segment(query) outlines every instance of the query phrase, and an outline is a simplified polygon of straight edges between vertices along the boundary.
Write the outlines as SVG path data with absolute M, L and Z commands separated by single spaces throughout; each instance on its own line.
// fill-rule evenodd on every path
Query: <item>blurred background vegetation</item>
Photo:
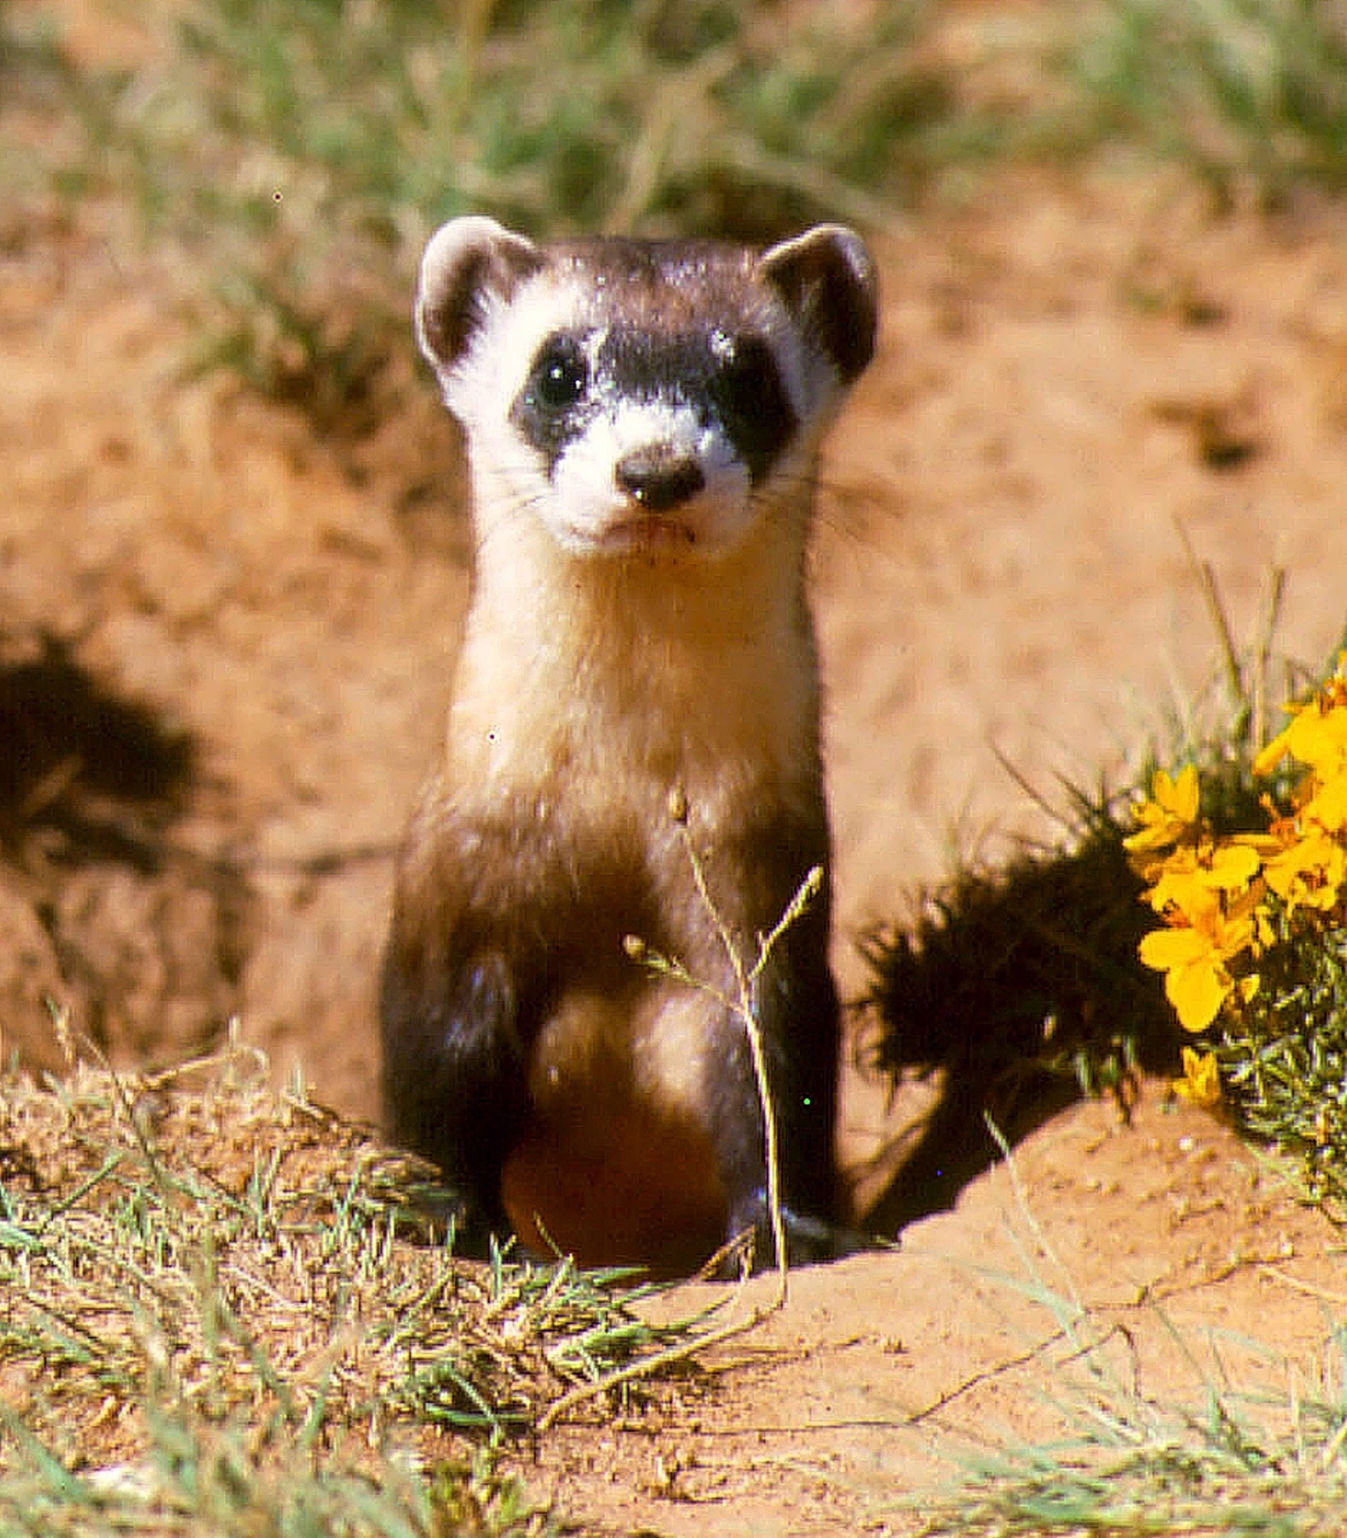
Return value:
M 423 239 L 442 218 L 479 209 L 536 235 L 595 229 L 770 239 L 822 216 L 881 230 L 933 197 L 964 197 L 988 166 L 1006 161 L 1125 154 L 1180 160 L 1209 185 L 1217 201 L 1282 201 L 1311 186 L 1337 190 L 1347 178 L 1347 7 L 1327 0 L 1213 0 L 1179 7 L 1148 0 L 991 5 L 932 0 L 752 0 L 225 0 L 120 8 L 142 41 L 131 62 L 78 66 L 65 46 L 61 8 L 9 0 L 0 6 L 0 119 L 57 104 L 65 122 L 39 155 L 0 132 L 0 170 L 20 198 L 115 199 L 132 214 L 137 238 L 170 241 L 182 255 L 183 290 L 205 336 L 197 366 L 228 366 L 263 395 L 303 406 L 321 430 L 361 430 L 380 416 L 378 381 L 405 337 L 405 300 Z

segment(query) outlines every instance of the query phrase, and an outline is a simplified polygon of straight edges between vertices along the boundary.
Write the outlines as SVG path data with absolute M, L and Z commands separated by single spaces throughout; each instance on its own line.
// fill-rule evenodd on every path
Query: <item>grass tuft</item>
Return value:
M 1050 1538 L 1054 1535 L 1107 1538 L 1169 1538 L 1172 1534 L 1257 1535 L 1261 1538 L 1330 1538 L 1340 1532 L 1347 1496 L 1347 1325 L 1327 1320 L 1322 1336 L 1293 1357 L 1228 1331 L 1180 1329 L 1152 1297 L 1123 1322 L 1115 1309 L 1093 1309 L 1082 1302 L 1028 1207 L 1008 1146 L 994 1127 L 993 1137 L 1009 1164 L 1019 1219 L 1009 1227 L 1025 1273 L 1004 1282 L 1046 1315 L 1051 1331 L 1034 1355 L 1038 1395 L 1062 1423 L 1062 1434 L 1047 1443 L 1010 1443 L 991 1452 L 968 1448 L 952 1454 L 962 1474 L 944 1493 L 922 1498 L 925 1538 Z M 1186 1398 L 1162 1398 L 1145 1391 L 1146 1357 L 1157 1348 L 1175 1356 L 1195 1386 Z M 1056 1286 L 1047 1276 L 1049 1268 L 1062 1277 Z
M 498 1253 L 488 1266 L 457 1260 L 415 1214 L 425 1170 L 314 1103 L 301 1088 L 270 1089 L 261 1058 L 234 1042 L 220 1056 L 164 1074 L 124 1076 L 84 1066 L 42 1088 L 14 1073 L 0 1085 L 0 1532 L 146 1532 L 426 1534 L 454 1531 L 466 1511 L 486 1534 L 537 1532 L 543 1520 L 483 1451 L 537 1424 L 566 1394 L 696 1334 L 696 1321 L 655 1327 L 639 1311 L 653 1290 L 626 1272 L 578 1273 L 569 1262 L 535 1266 Z M 445 1443 L 426 1443 L 426 1426 L 460 1433 L 458 1462 L 443 1464 Z M 643 1391 L 632 1373 L 603 1397 L 616 1406 Z
M 1130 1538 L 1165 1538 L 1176 1533 L 1252 1535 L 1269 1538 L 1326 1538 L 1338 1532 L 1347 1500 L 1347 1467 L 1342 1448 L 1347 1412 L 1342 1370 L 1347 1331 L 1335 1324 L 1307 1363 L 1251 1350 L 1259 1361 L 1253 1386 L 1235 1388 L 1214 1338 L 1204 1389 L 1195 1403 L 1169 1402 L 1147 1397 L 1129 1383 L 1116 1332 L 1086 1314 L 1075 1320 L 1073 1354 L 1086 1336 L 1084 1355 L 1052 1366 L 1046 1393 L 1067 1420 L 1071 1432 L 1050 1444 L 1010 1446 L 996 1455 L 965 1459 L 967 1478 L 930 1520 L 924 1533 L 968 1538 L 1096 1534 Z

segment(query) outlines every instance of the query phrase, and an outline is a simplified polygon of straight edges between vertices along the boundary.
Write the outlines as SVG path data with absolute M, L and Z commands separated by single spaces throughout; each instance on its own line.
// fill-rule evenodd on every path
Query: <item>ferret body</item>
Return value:
M 871 260 L 853 233 L 827 225 L 761 254 L 730 245 L 597 239 L 540 247 L 484 218 L 446 224 L 427 246 L 416 307 L 417 337 L 466 433 L 473 487 L 477 565 L 442 759 L 416 810 L 401 854 L 381 991 L 384 1099 L 391 1135 L 439 1164 L 464 1243 L 515 1230 L 531 1247 L 572 1252 L 582 1264 L 641 1262 L 662 1273 L 689 1270 L 742 1230 L 767 1231 L 764 1123 L 724 935 L 749 963 L 809 872 L 830 858 L 820 756 L 818 671 L 803 574 L 820 439 L 873 350 L 877 298 Z M 796 1255 L 823 1253 L 833 1212 L 838 1010 L 828 959 L 827 881 L 752 985 L 779 1133 L 783 1195 Z M 680 963 L 701 988 L 653 972 L 630 955 L 629 935 Z M 687 841 L 697 853 L 719 923 L 698 888 Z

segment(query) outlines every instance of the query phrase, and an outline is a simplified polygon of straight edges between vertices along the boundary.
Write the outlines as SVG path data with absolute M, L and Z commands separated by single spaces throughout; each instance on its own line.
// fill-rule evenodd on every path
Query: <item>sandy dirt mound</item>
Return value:
M 1327 1223 L 1289 1203 L 1279 1182 L 1262 1180 L 1249 1153 L 1203 1113 L 1169 1111 L 1151 1096 L 1126 1128 L 1100 1103 L 1078 1107 L 1022 1144 L 1014 1166 L 1020 1189 L 1004 1167 L 969 1187 L 955 1209 L 909 1228 L 899 1254 L 861 1257 L 791 1275 L 788 1309 L 720 1356 L 724 1374 L 697 1382 L 659 1416 L 562 1428 L 547 1439 L 529 1481 L 596 1531 L 618 1533 L 907 1534 L 921 1532 L 933 1490 L 949 1489 L 966 1470 L 1019 1442 L 1069 1436 L 1064 1409 L 1091 1403 L 1080 1343 L 1102 1340 L 1098 1359 L 1127 1389 L 1175 1406 L 1199 1404 L 1212 1382 L 1285 1394 L 1288 1376 L 1315 1381 L 1326 1303 L 1341 1297 L 1342 1264 L 1324 1253 L 1332 1238 Z M 758 1301 L 775 1285 L 766 1276 L 753 1284 Z

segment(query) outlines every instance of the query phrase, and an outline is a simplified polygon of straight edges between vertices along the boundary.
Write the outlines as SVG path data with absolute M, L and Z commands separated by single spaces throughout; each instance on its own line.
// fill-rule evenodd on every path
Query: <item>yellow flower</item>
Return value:
M 1337 705 L 1325 709 L 1317 703 L 1301 710 L 1286 731 L 1289 752 L 1324 776 L 1340 771 L 1347 760 L 1347 709 Z
M 1214 1053 L 1200 1053 L 1186 1046 L 1181 1049 L 1183 1077 L 1171 1081 L 1173 1090 L 1178 1096 L 1199 1107 L 1212 1108 L 1221 1103 L 1222 1093 L 1217 1061 Z
M 1323 692 L 1305 704 L 1288 706 L 1293 720 L 1261 750 L 1254 760 L 1253 772 L 1260 777 L 1268 776 L 1284 756 L 1289 755 L 1310 766 L 1324 779 L 1342 771 L 1347 762 L 1347 695 L 1342 677 L 1326 683 Z
M 1310 795 L 1300 808 L 1299 815 L 1302 822 L 1314 822 L 1328 832 L 1341 835 L 1347 826 L 1347 762 L 1325 778 L 1315 775 L 1311 777 Z
M 1237 896 L 1246 892 L 1259 873 L 1261 862 L 1258 851 L 1249 845 L 1233 842 L 1217 845 L 1206 839 L 1199 846 L 1182 846 L 1153 866 L 1154 884 L 1144 896 L 1159 914 L 1175 909 L 1186 915 L 1207 910 L 1214 892 Z
M 1198 1033 L 1210 1026 L 1233 987 L 1233 981 L 1218 955 L 1203 936 L 1191 926 L 1156 930 L 1143 937 L 1137 953 L 1145 966 L 1165 972 L 1165 992 L 1183 1027 Z
M 1203 856 L 1199 863 L 1199 873 L 1203 883 L 1214 889 L 1229 893 L 1243 892 L 1258 874 L 1261 862 L 1257 849 L 1229 841 L 1218 846 L 1210 846 L 1202 852 Z
M 1311 826 L 1292 843 L 1263 861 L 1263 871 L 1267 885 L 1286 905 L 1289 915 L 1302 905 L 1325 912 L 1335 907 L 1347 876 L 1347 850 L 1320 827 Z
M 1156 912 L 1163 915 L 1173 909 L 1186 914 L 1191 908 L 1204 906 L 1210 899 L 1210 892 L 1198 876 L 1198 852 L 1190 845 L 1172 850 L 1167 856 L 1150 863 L 1149 874 L 1153 883 L 1144 894 L 1144 898 Z
M 1199 818 L 1199 780 L 1196 765 L 1187 765 L 1174 779 L 1163 768 L 1156 771 L 1152 779 L 1151 798 L 1134 807 L 1134 815 L 1140 826 L 1137 831 L 1123 840 L 1124 847 L 1131 853 L 1140 855 L 1172 846 L 1196 835 Z
M 1253 893 L 1232 905 L 1228 913 L 1219 895 L 1206 890 L 1201 899 L 1193 893 L 1193 906 L 1173 915 L 1180 921 L 1144 935 L 1137 950 L 1140 959 L 1145 966 L 1165 973 L 1165 992 L 1183 1027 L 1192 1032 L 1202 1031 L 1214 1020 L 1225 1000 L 1238 986 L 1224 964 L 1251 947 L 1256 941 Z
M 1295 842 L 1298 836 L 1291 819 L 1278 819 L 1267 834 L 1242 833 L 1230 835 L 1229 841 L 1230 845 L 1250 850 L 1260 866 L 1278 855 Z

